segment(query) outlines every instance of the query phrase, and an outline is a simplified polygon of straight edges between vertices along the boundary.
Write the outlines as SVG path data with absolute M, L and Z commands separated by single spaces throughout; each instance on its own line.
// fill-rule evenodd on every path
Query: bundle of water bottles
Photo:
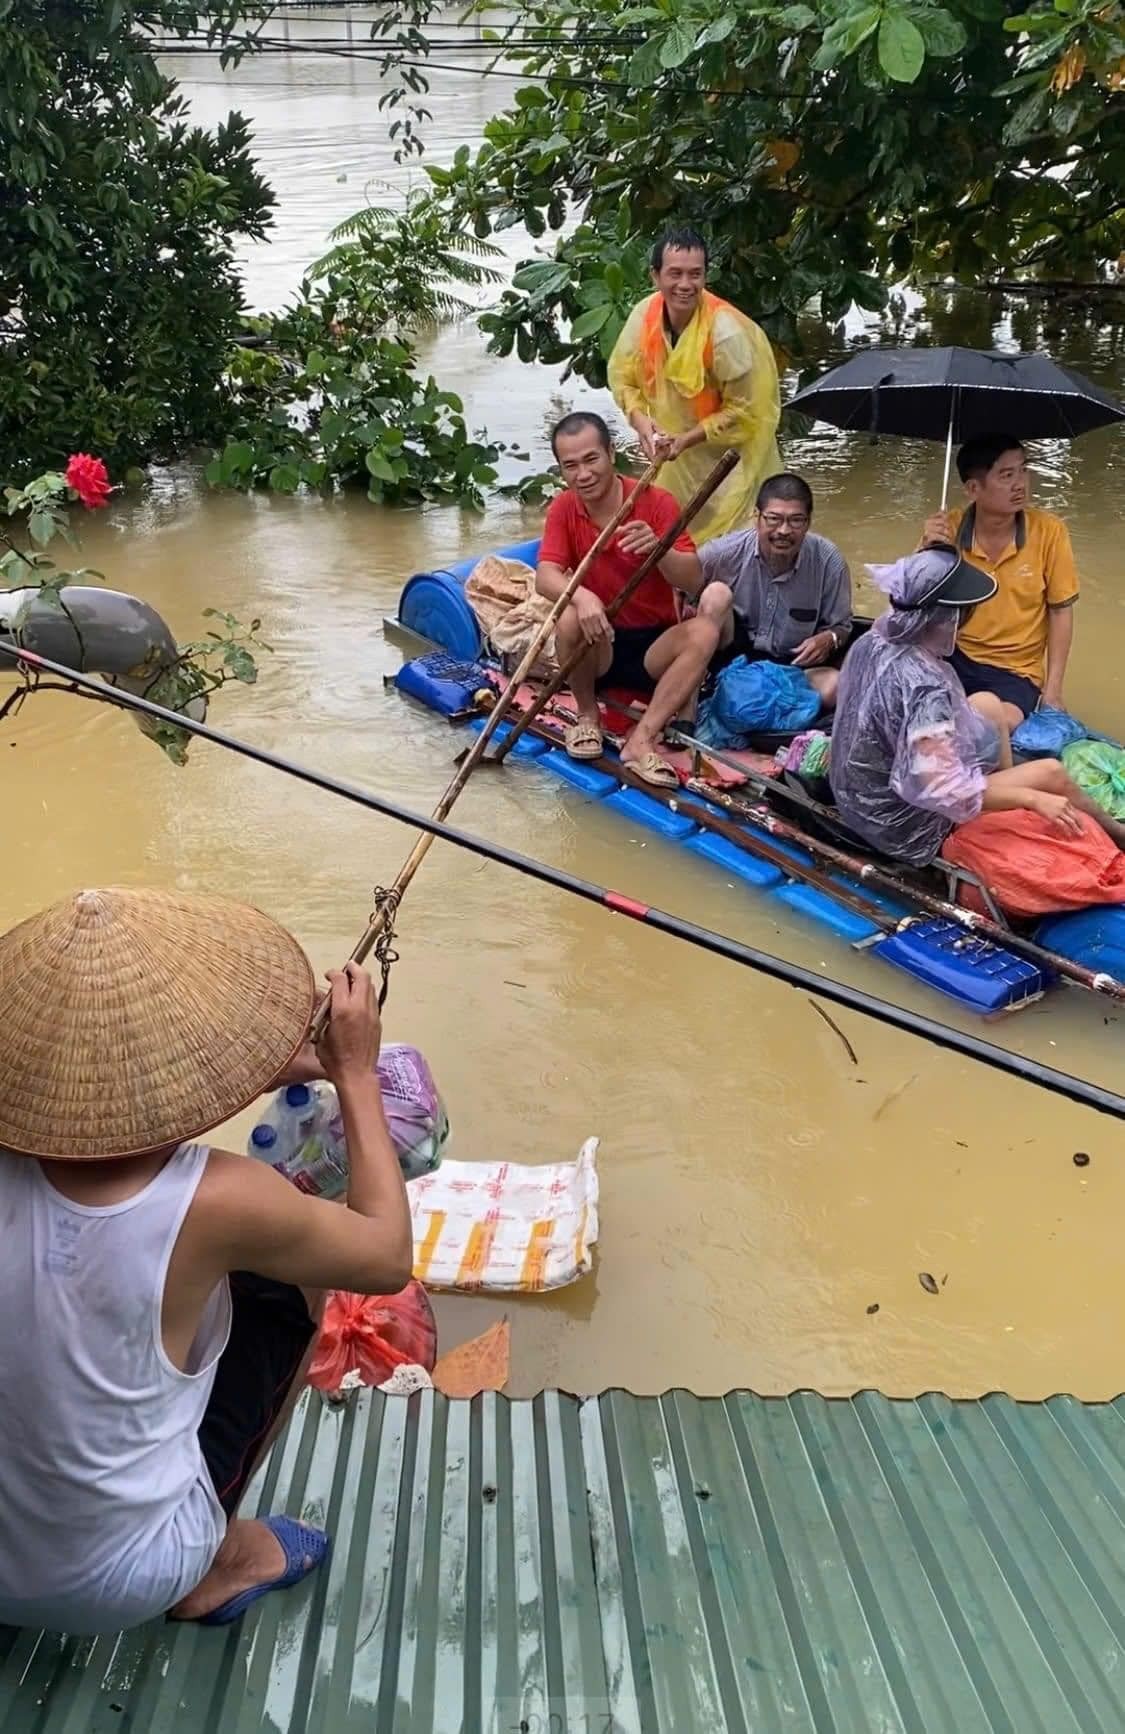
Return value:
M 329 1084 L 294 1084 L 279 1090 L 248 1140 L 248 1154 L 271 1165 L 304 1192 L 330 1199 L 343 1195 L 348 1184 L 348 1158 L 342 1116 L 336 1092 Z M 449 1134 L 449 1120 L 428 1064 L 419 1050 L 406 1044 L 386 1044 L 378 1058 L 377 1073 L 390 1132 L 405 1179 L 415 1179 L 436 1169 Z

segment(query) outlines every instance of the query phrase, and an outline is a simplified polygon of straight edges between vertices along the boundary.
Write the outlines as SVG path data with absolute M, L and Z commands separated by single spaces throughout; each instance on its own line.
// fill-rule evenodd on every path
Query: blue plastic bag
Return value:
M 717 685 L 701 719 L 700 734 L 707 744 L 717 747 L 742 747 L 753 734 L 797 732 L 805 728 L 820 714 L 821 700 L 801 668 L 764 661 L 750 662 L 743 655 L 729 664 L 718 677 Z
M 1059 758 L 1065 747 L 1079 740 L 1089 737 L 1089 731 L 1066 711 L 1041 704 L 1038 709 L 1026 717 L 1012 733 L 1011 742 L 1014 751 L 1028 758 Z

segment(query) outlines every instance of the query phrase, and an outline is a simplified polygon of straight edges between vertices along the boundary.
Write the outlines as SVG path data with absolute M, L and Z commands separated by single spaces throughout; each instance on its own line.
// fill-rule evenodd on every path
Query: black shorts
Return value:
M 1028 678 L 1007 670 L 969 658 L 956 648 L 947 660 L 969 696 L 982 692 L 990 692 L 1003 702 L 1013 705 L 1026 716 L 1035 712 L 1040 700 L 1040 689 Z
M 276 1422 L 317 1329 L 301 1289 L 240 1271 L 230 1276 L 232 1315 L 230 1338 L 218 1364 L 214 1386 L 198 1432 L 202 1453 L 219 1500 L 228 1517 L 236 1511 L 263 1444 Z
M 622 688 L 641 693 L 652 693 L 656 684 L 645 668 L 645 657 L 652 646 L 672 628 L 671 624 L 663 626 L 615 627 L 611 662 L 605 674 L 597 678 L 596 686 L 599 690 L 607 687 Z
M 741 616 L 735 615 L 734 620 L 733 635 L 730 642 L 717 653 L 716 661 L 719 668 L 724 668 L 740 657 L 751 663 L 766 661 L 782 664 L 791 663 L 791 655 L 784 654 L 776 656 L 756 648 L 746 626 Z

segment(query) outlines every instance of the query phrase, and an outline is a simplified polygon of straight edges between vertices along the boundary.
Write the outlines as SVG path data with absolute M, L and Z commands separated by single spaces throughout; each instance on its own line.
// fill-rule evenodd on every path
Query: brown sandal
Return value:
M 595 759 L 602 755 L 604 742 L 601 731 L 594 723 L 581 719 L 564 730 L 564 745 L 567 755 L 575 760 L 583 761 Z
M 651 751 L 636 760 L 622 759 L 623 766 L 641 780 L 655 787 L 670 789 L 679 788 L 679 779 L 673 767 L 656 753 Z

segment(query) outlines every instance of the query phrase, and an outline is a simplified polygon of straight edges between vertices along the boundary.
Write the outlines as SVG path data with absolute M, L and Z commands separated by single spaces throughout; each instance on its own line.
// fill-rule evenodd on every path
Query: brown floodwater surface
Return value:
M 1117 1325 L 1125 1298 L 1125 1135 L 1118 1124 L 846 1013 L 834 1013 L 857 1060 L 800 994 L 438 843 L 405 902 L 386 1029 L 429 1055 L 453 1117 L 452 1155 L 563 1160 L 591 1133 L 600 1136 L 601 1238 L 594 1276 L 557 1295 L 514 1300 L 440 1298 L 439 1327 L 448 1347 L 506 1313 L 513 1326 L 512 1391 L 663 1388 L 852 1391 L 1113 1395 L 1125 1388 Z M 399 514 L 364 501 L 210 495 L 188 470 L 165 473 L 82 526 L 86 560 L 163 611 L 179 637 L 197 636 L 207 604 L 261 619 L 270 644 L 257 687 L 224 692 L 211 713 L 218 726 L 423 810 L 447 782 L 460 736 L 383 685 L 402 658 L 382 630 L 406 574 L 533 533 L 537 518 L 503 502 L 480 520 L 447 508 Z M 4 927 L 82 883 L 147 883 L 227 893 L 264 906 L 299 934 L 319 970 L 343 959 L 364 923 L 372 884 L 390 880 L 412 840 L 405 829 L 200 742 L 177 770 L 125 718 L 66 696 L 40 694 L 0 728 L 8 843 L 0 904 Z M 935 1016 L 951 1017 L 943 1001 L 695 860 L 521 763 L 472 782 L 456 809 L 456 823 Z M 172 59 L 200 121 L 242 107 L 281 202 L 274 242 L 246 260 L 255 305 L 282 301 L 331 224 L 360 202 L 367 180 L 404 184 L 388 157 L 370 66 L 272 58 L 224 76 L 216 63 Z M 1069 515 L 1084 579 L 1069 697 L 1094 723 L 1125 732 L 1117 664 L 1124 647 L 1125 440 L 1099 437 L 1037 452 L 1039 498 Z M 787 450 L 817 490 L 819 522 L 859 568 L 907 548 L 940 483 L 940 451 L 889 440 L 876 447 L 820 430 Z M 427 357 L 444 383 L 463 393 L 472 422 L 531 443 L 538 462 L 552 393 L 574 404 L 603 400 L 547 371 L 490 359 L 468 323 L 440 333 Z M 1111 1011 L 1074 991 L 982 1030 L 992 1039 L 1121 1089 L 1122 1028 Z M 510 86 L 447 75 L 435 84 L 438 161 L 475 134 Z M 1122 373 L 1102 339 L 1080 330 L 1058 347 L 1118 388 Z M 969 341 L 1020 339 L 974 302 L 946 314 Z M 227 1135 L 245 1139 L 249 1115 Z

